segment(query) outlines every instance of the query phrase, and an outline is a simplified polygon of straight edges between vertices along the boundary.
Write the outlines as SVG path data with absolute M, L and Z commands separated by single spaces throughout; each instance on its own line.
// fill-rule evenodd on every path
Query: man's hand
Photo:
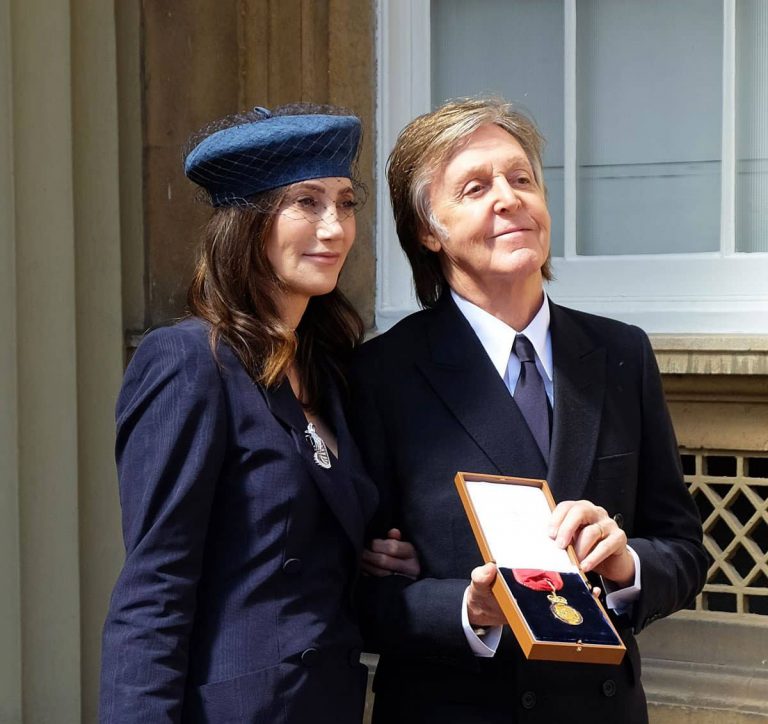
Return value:
M 497 569 L 494 563 L 489 563 L 471 570 L 471 582 L 468 590 L 467 601 L 467 612 L 470 625 L 480 627 L 500 626 L 505 624 L 506 620 L 491 590 L 497 574 Z
M 396 574 L 402 575 L 415 580 L 419 576 L 420 566 L 417 554 L 413 545 L 402 540 L 402 535 L 400 529 L 392 528 L 387 533 L 387 539 L 372 539 L 370 549 L 364 549 L 361 558 L 361 566 L 363 571 L 368 574 L 381 577 Z
M 627 537 L 614 520 L 609 517 L 606 510 L 586 500 L 564 501 L 558 504 L 552 514 L 549 534 L 561 549 L 572 543 L 578 560 L 583 571 L 588 572 L 593 571 L 620 588 L 631 585 L 635 575 L 634 559 L 627 549 Z

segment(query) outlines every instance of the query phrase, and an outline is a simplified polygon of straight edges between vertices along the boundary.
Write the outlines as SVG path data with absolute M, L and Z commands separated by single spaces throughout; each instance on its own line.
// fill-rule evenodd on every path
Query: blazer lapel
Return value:
M 330 406 L 332 419 L 327 422 L 335 426 L 339 439 L 339 459 L 332 458 L 331 468 L 325 469 L 319 466 L 314 460 L 312 447 L 306 438 L 305 433 L 308 423 L 287 382 L 283 382 L 277 388 L 264 390 L 268 406 L 275 417 L 289 427 L 298 451 L 309 473 L 329 507 L 341 525 L 356 550 L 360 549 L 363 540 L 364 526 L 363 512 L 357 490 L 352 482 L 346 452 L 350 445 L 346 424 L 339 424 L 340 409 L 337 390 L 333 386 L 329 387 Z
M 605 389 L 605 349 L 594 344 L 564 309 L 550 301 L 551 317 L 550 326 L 554 367 L 554 400 L 553 429 L 548 480 L 556 500 L 573 500 L 582 498 L 594 460 L 600 427 Z
M 341 394 L 336 384 L 331 382 L 329 377 L 329 395 L 328 412 L 331 423 L 336 432 L 339 457 L 337 471 L 343 478 L 343 502 L 355 511 L 348 525 L 351 535 L 357 536 L 353 540 L 358 546 L 363 538 L 363 530 L 366 523 L 372 518 L 378 504 L 378 494 L 376 486 L 366 473 L 357 448 L 347 424 L 346 415 L 341 402 Z
M 266 401 L 271 413 L 279 420 L 293 430 L 303 433 L 307 426 L 307 422 L 299 404 L 296 399 L 287 381 L 283 381 L 279 386 L 272 388 L 262 388 Z
M 523 417 L 470 325 L 456 307 L 450 295 L 445 294 L 435 309 L 432 324 L 428 332 L 430 358 L 422 361 L 419 366 L 431 385 L 466 431 L 483 451 L 500 474 L 510 474 L 527 477 L 545 477 L 546 466 Z

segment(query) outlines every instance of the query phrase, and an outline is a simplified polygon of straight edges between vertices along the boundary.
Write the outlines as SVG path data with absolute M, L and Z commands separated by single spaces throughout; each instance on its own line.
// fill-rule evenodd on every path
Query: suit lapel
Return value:
M 594 344 L 565 310 L 550 301 L 551 317 L 550 325 L 554 366 L 554 407 L 552 439 L 548 480 L 557 500 L 582 499 L 594 459 L 600 427 L 605 389 L 605 349 Z
M 419 367 L 436 393 L 493 464 L 499 473 L 531 477 L 544 477 L 546 470 L 545 464 L 523 417 L 470 325 L 457 308 L 449 294 L 445 294 L 433 312 L 432 323 L 428 330 L 429 358 L 420 362 Z
M 280 421 L 289 427 L 293 430 L 303 433 L 307 426 L 307 422 L 301 409 L 290 387 L 290 385 L 285 379 L 279 386 L 271 388 L 263 388 L 264 395 L 271 413 Z
M 357 448 L 347 424 L 346 415 L 341 402 L 341 393 L 336 385 L 329 382 L 330 388 L 328 411 L 330 422 L 336 432 L 339 457 L 338 464 L 338 472 L 343 476 L 345 483 L 351 486 L 352 490 L 344 493 L 350 505 L 354 505 L 355 517 L 353 521 L 355 538 L 358 543 L 363 539 L 362 533 L 364 524 L 373 516 L 378 500 L 378 495 L 376 487 L 373 482 L 366 474 Z M 357 528 L 359 523 L 359 535 Z
M 343 421 L 336 389 L 330 385 L 328 392 L 330 400 L 331 418 L 328 422 L 335 427 L 338 437 L 339 459 L 331 458 L 332 464 L 330 469 L 321 468 L 314 460 L 312 447 L 304 435 L 308 423 L 286 380 L 277 387 L 263 390 L 271 413 L 289 428 L 299 453 L 311 477 L 331 510 L 340 523 L 356 550 L 360 548 L 363 540 L 364 522 L 362 508 L 358 491 L 352 482 L 349 468 L 350 462 L 346 453 L 350 445 L 349 434 Z

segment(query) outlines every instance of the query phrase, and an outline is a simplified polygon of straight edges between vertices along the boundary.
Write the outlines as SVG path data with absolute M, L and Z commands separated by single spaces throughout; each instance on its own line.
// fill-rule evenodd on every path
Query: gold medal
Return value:
M 551 604 L 550 609 L 553 616 L 560 621 L 572 626 L 580 625 L 584 620 L 582 615 L 577 609 L 570 605 L 565 597 L 558 595 L 558 591 L 563 587 L 563 580 L 558 572 L 535 569 L 514 569 L 513 574 L 516 582 L 528 588 L 544 592 L 549 588 L 550 592 L 547 597 Z
M 551 603 L 550 610 L 557 619 L 567 624 L 575 626 L 583 623 L 583 617 L 578 610 L 569 605 L 566 598 L 558 596 L 554 591 L 546 597 Z

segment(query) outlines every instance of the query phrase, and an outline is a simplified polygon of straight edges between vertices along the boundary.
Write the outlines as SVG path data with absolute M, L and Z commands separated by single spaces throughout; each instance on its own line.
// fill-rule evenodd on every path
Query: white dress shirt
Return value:
M 515 337 L 518 333 L 526 336 L 532 344 L 536 353 L 536 366 L 542 378 L 550 405 L 554 405 L 553 390 L 553 366 L 551 336 L 549 332 L 550 312 L 545 293 L 543 297 L 543 302 L 539 310 L 525 329 L 518 332 L 504 322 L 477 306 L 461 297 L 452 290 L 451 294 L 455 303 L 474 331 L 497 371 L 505 382 L 511 394 L 514 394 L 522 365 L 516 355 L 511 353 Z

